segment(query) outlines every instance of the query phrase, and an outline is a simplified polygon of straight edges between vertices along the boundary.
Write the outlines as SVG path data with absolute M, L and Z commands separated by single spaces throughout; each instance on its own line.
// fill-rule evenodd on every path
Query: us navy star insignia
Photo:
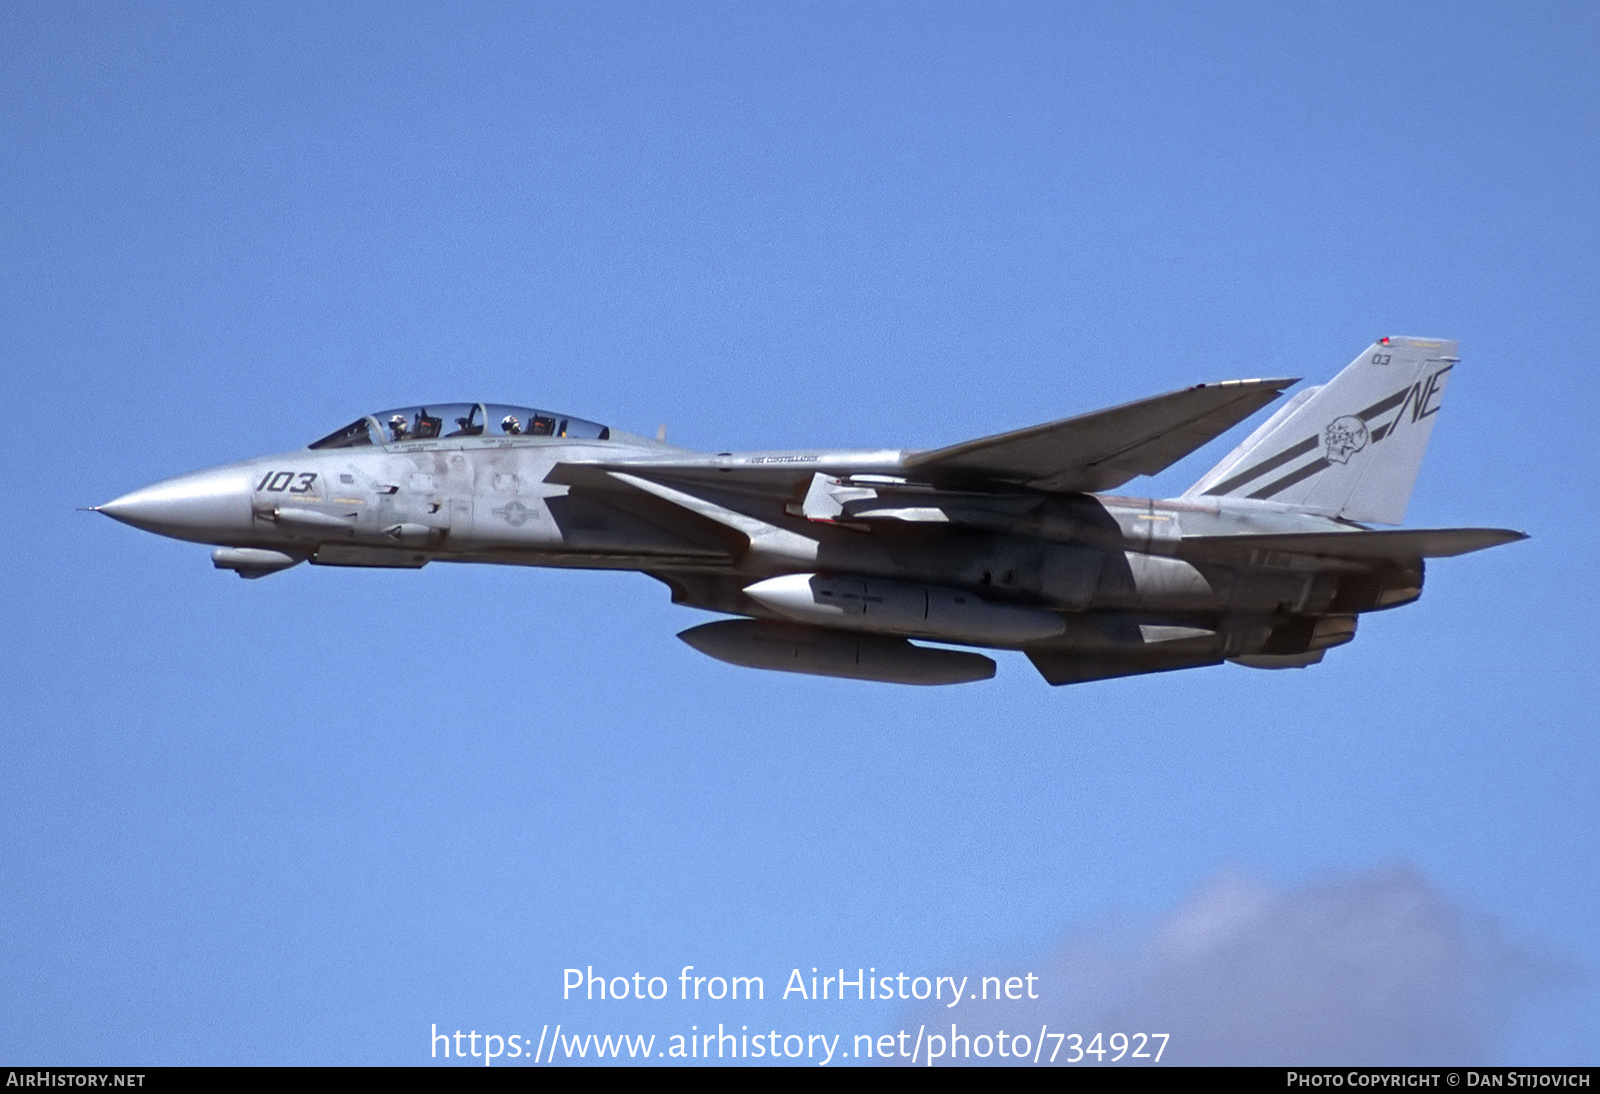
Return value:
M 503 520 L 512 527 L 519 527 L 535 516 L 535 512 L 518 501 L 511 501 L 504 506 L 493 509 L 491 514 Z

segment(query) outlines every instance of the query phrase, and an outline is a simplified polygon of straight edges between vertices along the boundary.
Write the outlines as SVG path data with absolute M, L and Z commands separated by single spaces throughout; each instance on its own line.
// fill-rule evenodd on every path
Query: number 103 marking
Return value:
M 255 491 L 282 492 L 287 491 L 291 493 L 301 494 L 310 492 L 317 477 L 317 473 L 297 473 L 290 471 L 268 472 L 257 486 Z M 297 480 L 299 484 L 291 486 L 291 484 Z

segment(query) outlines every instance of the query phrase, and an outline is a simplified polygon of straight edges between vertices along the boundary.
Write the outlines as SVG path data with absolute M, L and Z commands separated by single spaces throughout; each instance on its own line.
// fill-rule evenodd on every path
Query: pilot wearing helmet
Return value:
M 406 439 L 409 431 L 405 416 L 397 413 L 389 419 L 388 427 L 391 433 L 391 440 L 397 442 Z
M 519 435 L 522 433 L 521 424 L 518 418 L 514 415 L 508 415 L 502 419 L 501 425 L 503 433 L 510 435 Z

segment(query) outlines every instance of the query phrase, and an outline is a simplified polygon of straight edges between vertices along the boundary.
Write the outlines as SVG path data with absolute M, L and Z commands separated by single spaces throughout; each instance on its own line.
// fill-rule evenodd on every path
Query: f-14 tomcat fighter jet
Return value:
M 979 653 L 911 642 L 1022 651 L 1052 685 L 1234 662 L 1256 668 L 1306 667 L 1354 636 L 1359 615 L 1417 600 L 1427 558 L 1459 555 L 1526 537 L 1501 529 L 1369 530 L 1367 523 L 1400 524 L 1457 354 L 1457 342 L 1392 336 L 1375 342 L 1329 384 L 1300 391 L 1179 498 L 1155 501 L 1112 493 L 1137 476 L 1157 473 L 1275 400 L 1294 379 L 1235 380 L 1196 386 L 1117 407 L 932 450 L 809 450 L 700 454 L 551 411 L 486 403 L 431 404 L 367 415 L 301 449 L 169 479 L 97 507 L 119 521 L 167 536 L 216 545 L 214 565 L 252 579 L 297 565 L 418 568 L 435 561 L 639 570 L 667 584 L 675 602 L 740 617 L 692 627 L 678 636 L 698 651 L 735 665 L 906 684 L 952 684 L 993 677 L 996 662 Z

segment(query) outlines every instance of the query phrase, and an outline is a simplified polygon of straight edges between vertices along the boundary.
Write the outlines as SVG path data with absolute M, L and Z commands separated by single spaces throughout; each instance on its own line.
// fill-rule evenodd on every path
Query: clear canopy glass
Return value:
M 549 411 L 503 404 L 443 403 L 389 410 L 366 416 L 310 444 L 310 449 L 333 449 L 471 437 L 547 437 L 573 439 L 609 439 L 609 428 L 597 423 Z

